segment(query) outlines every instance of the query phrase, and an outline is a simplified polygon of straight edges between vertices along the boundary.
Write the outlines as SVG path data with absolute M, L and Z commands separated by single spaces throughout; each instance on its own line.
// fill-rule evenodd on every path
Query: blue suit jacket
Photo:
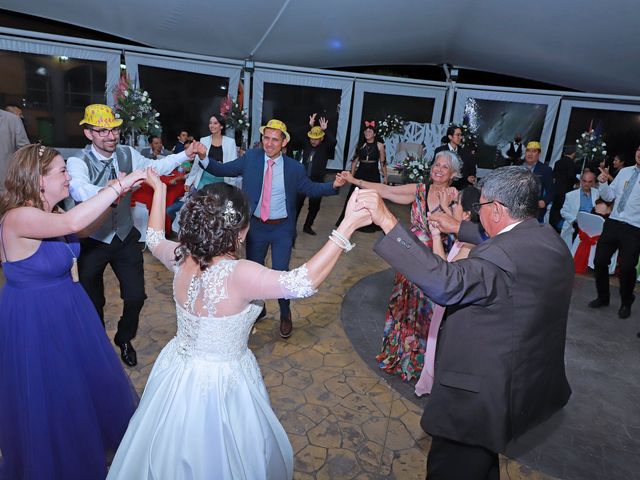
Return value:
M 261 195 L 263 183 L 265 151 L 261 149 L 250 149 L 242 156 L 233 161 L 225 163 L 210 162 L 206 169 L 211 174 L 221 177 L 230 177 L 243 176 L 242 189 L 250 199 L 250 210 L 253 215 Z M 304 167 L 294 159 L 283 155 L 283 166 L 287 216 L 287 220 L 283 224 L 291 235 L 295 235 L 297 206 L 296 202 L 298 193 L 311 197 L 329 196 L 338 194 L 338 190 L 334 189 L 331 182 L 320 183 L 311 181 L 307 176 Z

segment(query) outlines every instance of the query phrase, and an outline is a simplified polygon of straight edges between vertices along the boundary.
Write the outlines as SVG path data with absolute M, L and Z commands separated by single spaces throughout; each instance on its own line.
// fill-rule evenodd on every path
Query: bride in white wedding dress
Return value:
M 124 480 L 291 479 L 293 475 L 293 452 L 285 431 L 271 408 L 267 392 L 256 360 L 247 345 L 252 326 L 261 310 L 253 301 L 259 299 L 300 298 L 312 295 L 334 266 L 343 249 L 350 249 L 349 237 L 358 228 L 371 222 L 366 210 L 354 212 L 358 194 L 352 196 L 344 221 L 323 248 L 305 264 L 289 272 L 274 271 L 248 260 L 239 260 L 235 254 L 247 235 L 250 216 L 248 201 L 240 190 L 224 183 L 211 184 L 196 193 L 187 201 L 181 213 L 179 243 L 166 240 L 162 229 L 164 224 L 166 187 L 153 171 L 147 171 L 147 182 L 155 189 L 147 234 L 147 243 L 153 255 L 174 272 L 174 296 L 177 313 L 177 334 L 160 353 L 149 376 L 140 404 L 115 455 L 107 478 Z

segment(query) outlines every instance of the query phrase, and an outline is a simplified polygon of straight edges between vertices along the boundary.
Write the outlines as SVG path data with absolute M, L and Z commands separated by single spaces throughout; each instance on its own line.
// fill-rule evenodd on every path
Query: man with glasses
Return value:
M 440 335 L 434 385 L 421 421 L 422 428 L 433 437 L 427 465 L 428 479 L 466 480 L 499 479 L 498 453 L 512 440 L 547 418 L 566 404 L 572 393 L 565 374 L 564 356 L 567 320 L 574 273 L 573 260 L 565 244 L 549 225 L 542 225 L 536 220 L 540 186 L 535 175 L 521 167 L 512 166 L 495 169 L 482 180 L 480 202 L 473 207 L 479 214 L 482 226 L 490 238 L 470 251 L 469 258 L 450 263 L 444 261 L 423 246 L 409 230 L 398 222 L 375 191 L 358 191 L 357 208 L 366 208 L 385 234 L 375 245 L 375 251 L 397 270 L 421 288 L 434 302 L 447 307 L 447 316 Z M 429 215 L 429 222 L 443 232 L 458 233 L 459 240 L 477 244 L 481 238 L 475 224 L 457 221 L 452 217 L 442 213 Z
M 145 298 L 142 248 L 139 243 L 140 233 L 133 225 L 130 204 L 131 191 L 118 201 L 90 237 L 82 240 L 79 261 L 80 282 L 86 290 L 103 322 L 105 302 L 103 276 L 107 263 L 111 266 L 119 281 L 121 297 L 123 301 L 123 312 L 113 341 L 121 348 L 121 357 L 125 364 L 132 366 L 137 365 L 137 355 L 130 341 L 136 336 L 140 314 Z M 86 107 L 84 117 L 80 123 L 83 127 L 83 133 L 90 142 L 79 157 L 70 157 L 66 163 L 71 178 L 70 187 L 71 195 L 77 203 L 90 198 L 112 183 L 117 183 L 120 176 L 151 166 L 161 175 L 166 175 L 186 160 L 193 157 L 197 145 L 193 145 L 184 152 L 155 160 L 147 159 L 131 147 L 120 145 L 120 127 L 123 120 L 115 118 L 112 109 L 106 105 L 94 104 Z

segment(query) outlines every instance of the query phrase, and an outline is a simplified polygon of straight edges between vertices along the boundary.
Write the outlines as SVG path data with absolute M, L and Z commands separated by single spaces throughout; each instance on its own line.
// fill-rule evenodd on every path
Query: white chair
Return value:
M 605 219 L 598 215 L 585 212 L 578 212 L 576 220 L 577 220 L 578 228 L 591 237 L 601 235 Z M 588 266 L 593 269 L 594 267 L 594 257 L 597 244 L 592 246 L 591 246 L 588 263 Z M 616 251 L 613 255 L 609 267 L 609 274 L 613 274 L 615 271 L 618 252 Z M 576 236 L 571 249 L 571 253 L 575 256 L 576 251 L 580 242 L 579 236 Z

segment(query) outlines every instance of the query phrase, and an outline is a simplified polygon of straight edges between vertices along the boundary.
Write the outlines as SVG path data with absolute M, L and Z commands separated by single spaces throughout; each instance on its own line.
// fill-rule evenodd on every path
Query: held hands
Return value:
M 148 167 L 145 172 L 146 176 L 145 182 L 155 191 L 159 189 L 164 187 L 164 185 L 156 171 L 152 167 Z
M 138 186 L 145 180 L 146 176 L 145 170 L 134 170 L 129 174 L 125 176 L 125 174 L 121 172 L 118 177 L 118 179 L 111 182 L 116 182 L 116 184 L 122 188 L 121 194 L 125 193 L 134 188 Z
M 343 172 L 339 172 L 336 176 L 333 186 L 334 189 L 337 189 L 345 185 L 347 182 L 343 175 L 345 173 Z
M 201 143 L 197 141 L 193 141 L 185 151 L 185 152 L 191 161 L 197 153 L 202 160 L 206 154 L 206 147 Z
M 450 215 L 445 213 L 429 213 L 427 217 L 429 224 L 430 229 L 433 222 L 435 228 L 436 228 L 442 233 L 452 233 L 457 234 L 459 230 L 461 222 Z
M 381 227 L 385 234 L 387 233 L 397 224 L 397 220 L 394 215 L 390 212 L 379 194 L 374 190 L 358 190 L 358 194 L 355 201 L 356 210 L 366 209 L 369 213 L 373 222 L 377 225 Z
M 338 174 L 344 179 L 346 183 L 355 184 L 356 184 L 357 180 L 355 179 L 350 171 L 342 171 L 342 172 Z
M 356 188 L 350 198 L 345 209 L 345 215 L 343 221 L 341 222 L 341 226 L 346 226 L 352 231 L 372 223 L 372 219 L 369 211 L 363 208 L 358 208 L 357 204 L 359 195 L 362 191 Z

